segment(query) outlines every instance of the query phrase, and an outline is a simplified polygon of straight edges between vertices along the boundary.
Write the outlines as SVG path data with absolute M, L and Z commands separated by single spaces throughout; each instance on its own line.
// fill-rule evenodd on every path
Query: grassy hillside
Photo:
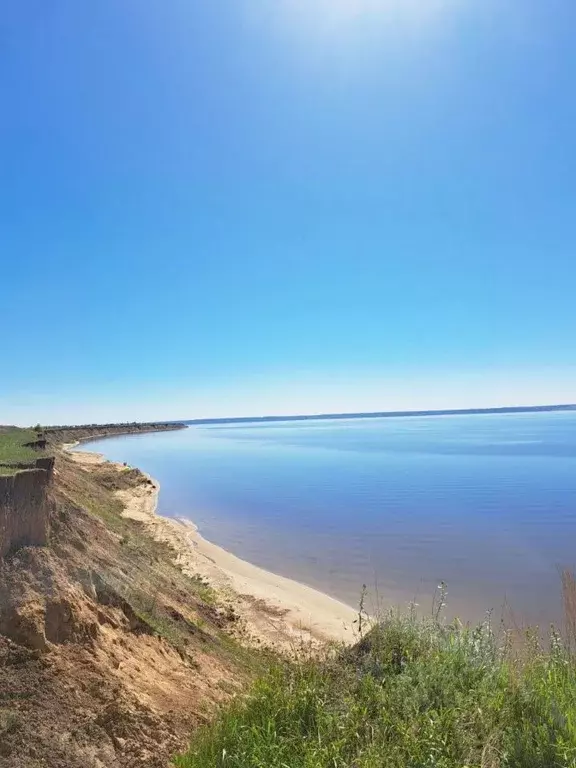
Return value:
M 422 620 L 413 615 L 406 617 L 388 616 L 352 650 L 335 652 L 322 660 L 307 658 L 297 664 L 278 665 L 255 686 L 250 697 L 223 712 L 215 723 L 194 740 L 189 752 L 175 761 L 179 768 L 455 768 L 574 768 L 576 764 L 576 664 L 573 652 L 575 637 L 563 639 L 553 630 L 546 651 L 536 635 L 528 633 L 519 649 L 514 647 L 507 632 L 496 634 L 488 621 L 474 629 L 442 622 L 437 618 Z M 566 585 L 574 600 L 574 581 L 567 578 Z
M 9 474 L 15 471 L 19 465 L 28 465 L 33 466 L 37 458 L 46 453 L 26 445 L 38 441 L 38 433 L 32 429 L 22 429 L 14 427 L 0 427 L 0 474 Z

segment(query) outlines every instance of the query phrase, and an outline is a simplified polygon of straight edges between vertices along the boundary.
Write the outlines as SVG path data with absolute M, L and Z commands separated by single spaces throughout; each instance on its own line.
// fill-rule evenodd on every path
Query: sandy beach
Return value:
M 160 487 L 156 480 L 148 476 L 153 485 L 143 485 L 129 491 L 119 491 L 118 495 L 124 503 L 124 516 L 143 523 L 151 536 L 170 545 L 174 551 L 175 560 L 186 574 L 204 578 L 218 594 L 222 603 L 231 605 L 240 617 L 243 633 L 250 642 L 263 643 L 287 648 L 296 647 L 303 642 L 319 643 L 327 640 L 351 642 L 355 639 L 354 624 L 356 613 L 352 608 L 319 591 L 290 579 L 272 573 L 239 558 L 202 537 L 193 523 L 187 520 L 163 517 L 157 514 L 157 503 Z M 107 461 L 103 454 L 71 450 L 74 446 L 66 446 L 71 457 L 88 471 L 90 467 Z M 124 465 L 108 462 L 122 470 Z

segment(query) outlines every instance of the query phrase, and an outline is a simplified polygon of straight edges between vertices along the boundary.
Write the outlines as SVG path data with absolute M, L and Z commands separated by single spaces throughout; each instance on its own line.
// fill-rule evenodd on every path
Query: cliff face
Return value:
M 50 483 L 50 467 L 38 467 L 0 479 L 0 521 L 3 551 L 10 548 L 8 555 L 0 558 L 0 768 L 168 768 L 171 756 L 187 747 L 190 733 L 207 718 L 209 712 L 244 685 L 258 661 L 251 650 L 248 657 L 230 636 L 237 628 L 227 607 L 204 581 L 185 575 L 176 563 L 176 551 L 149 536 L 141 523 L 123 517 L 124 503 L 116 492 L 121 489 L 143 498 L 153 492 L 143 474 L 111 465 L 94 465 L 88 470 L 73 461 L 66 453 L 56 452 L 54 481 Z M 46 543 L 48 515 L 50 522 L 48 546 L 17 546 Z
M 47 497 L 47 491 L 52 478 L 54 460 L 50 458 L 41 458 L 36 461 L 36 467 L 19 471 L 14 474 L 0 477 L 0 559 L 21 546 L 43 546 L 47 544 L 49 523 L 49 509 Z
M 50 443 L 59 444 L 130 434 L 178 430 L 186 428 L 184 424 L 177 422 L 166 422 L 162 423 L 135 423 L 115 424 L 85 425 L 65 427 L 46 427 L 44 433 Z

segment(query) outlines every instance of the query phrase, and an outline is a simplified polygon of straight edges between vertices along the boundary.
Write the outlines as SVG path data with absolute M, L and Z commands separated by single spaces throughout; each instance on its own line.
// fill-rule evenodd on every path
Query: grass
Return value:
M 199 575 L 195 575 L 191 577 L 186 577 L 194 594 L 206 604 L 209 605 L 214 605 L 218 602 L 217 595 L 214 589 L 210 586 L 208 582 Z
M 573 653 L 575 637 L 562 639 L 553 629 L 548 644 L 541 643 L 537 633 L 528 633 L 520 646 L 512 642 L 508 632 L 495 632 L 488 620 L 474 628 L 442 621 L 438 615 L 419 619 L 413 611 L 405 616 L 390 614 L 380 621 L 353 649 L 331 649 L 322 659 L 305 652 L 297 663 L 277 663 L 256 684 L 250 695 L 223 711 L 218 719 L 195 737 L 188 753 L 175 759 L 178 768 L 422 768 L 576 768 L 576 660 Z M 576 589 L 573 579 L 568 588 L 574 600 Z
M 138 617 L 156 634 L 167 640 L 171 645 L 182 653 L 186 653 L 189 642 L 189 632 L 181 628 L 160 609 L 153 607 L 150 609 L 137 610 Z M 188 619 L 186 629 L 190 630 L 193 625 Z
M 32 466 L 40 455 L 38 451 L 25 445 L 36 440 L 38 436 L 34 430 L 30 429 L 9 428 L 0 430 L 0 474 L 10 474 L 14 472 L 18 465 L 26 464 Z

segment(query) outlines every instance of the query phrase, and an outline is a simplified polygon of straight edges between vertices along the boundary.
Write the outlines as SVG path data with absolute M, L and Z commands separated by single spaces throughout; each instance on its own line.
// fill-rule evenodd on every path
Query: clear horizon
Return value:
M 0 424 L 66 423 L 405 410 L 431 410 L 573 403 L 576 399 L 574 185 L 576 154 L 573 32 L 576 8 L 565 1 L 512 0 L 505 8 L 494 0 L 278 0 L 233 0 L 224 9 L 210 2 L 147 4 L 103 0 L 91 8 L 67 0 L 52 6 L 35 0 L 7 8 L 1 22 L 0 83 L 5 98 L 0 150 L 4 184 L 0 189 L 4 334 L 0 405 Z
M 84 446 L 84 450 L 103 452 L 108 459 L 139 467 L 157 480 L 162 489 L 158 512 L 193 522 L 203 537 L 253 564 L 320 589 L 354 607 L 358 602 L 359 585 L 366 584 L 373 597 L 375 584 L 390 606 L 429 602 L 440 579 L 448 583 L 450 612 L 464 621 L 481 620 L 491 608 L 498 617 L 503 603 L 513 609 L 516 622 L 547 626 L 561 615 L 561 596 L 558 586 L 558 564 L 567 567 L 574 559 L 576 472 L 576 410 L 505 415 L 418 417 L 332 421 L 259 422 L 205 425 L 173 433 L 116 436 Z
M 161 423 L 170 421 L 186 423 L 197 421 L 248 419 L 256 421 L 260 419 L 310 419 L 333 416 L 338 417 L 345 416 L 360 417 L 383 414 L 388 414 L 391 418 L 395 415 L 442 415 L 451 412 L 451 415 L 464 414 L 468 411 L 510 410 L 531 409 L 576 409 L 576 403 L 568 402 L 556 403 L 537 403 L 517 405 L 504 404 L 488 406 L 470 406 L 458 408 L 428 408 L 414 409 L 410 408 L 391 410 L 382 409 L 367 411 L 322 411 L 290 413 L 284 412 L 267 413 L 263 414 L 247 413 L 241 415 L 228 413 L 216 416 L 210 415 L 187 417 L 155 418 L 141 419 L 141 422 Z M 103 419 L 98 422 L 78 420 L 67 424 L 80 424 L 114 423 Z M 37 422 L 49 426 L 60 423 L 55 421 L 48 422 Z M 117 419 L 116 423 L 129 423 L 130 419 Z M 15 426 L 31 426 L 32 422 L 21 423 Z

